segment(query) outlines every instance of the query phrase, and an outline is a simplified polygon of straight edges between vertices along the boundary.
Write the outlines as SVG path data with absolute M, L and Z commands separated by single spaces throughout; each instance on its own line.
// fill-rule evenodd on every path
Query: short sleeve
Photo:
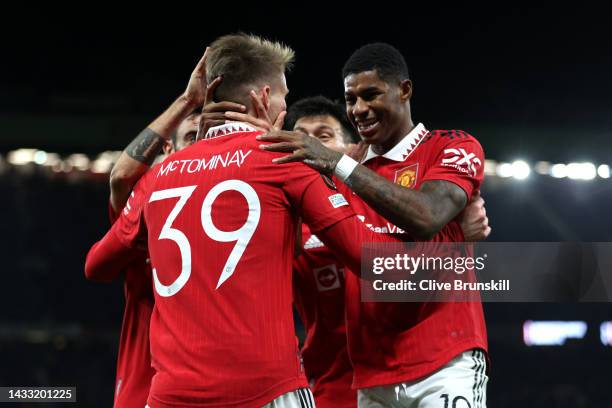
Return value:
M 437 149 L 436 153 L 432 155 L 432 163 L 423 176 L 423 182 L 434 180 L 445 180 L 454 183 L 464 190 L 469 200 L 473 193 L 479 189 L 484 177 L 484 152 L 479 142 L 472 136 L 465 134 L 466 137 L 450 139 L 441 137 Z

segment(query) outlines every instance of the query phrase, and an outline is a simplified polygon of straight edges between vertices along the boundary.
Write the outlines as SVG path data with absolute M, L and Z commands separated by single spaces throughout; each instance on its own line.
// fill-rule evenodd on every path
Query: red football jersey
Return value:
M 416 303 L 362 302 L 359 279 L 349 272 L 347 278 L 347 323 L 349 351 L 354 370 L 354 387 L 363 388 L 414 380 L 432 373 L 446 364 L 461 352 L 474 348 L 487 349 L 486 328 L 481 304 L 477 302 L 463 303 Z M 468 199 L 480 187 L 484 174 L 484 153 L 476 139 L 462 131 L 450 131 L 438 130 L 429 132 L 420 124 L 387 154 L 379 156 L 369 150 L 362 162 L 365 166 L 391 181 L 411 189 L 418 189 L 424 182 L 432 180 L 444 180 L 454 183 L 464 190 Z M 397 236 L 403 241 L 414 241 L 412 237 L 386 220 L 354 194 L 346 193 L 347 198 L 358 215 L 372 231 Z M 450 242 L 463 241 L 463 233 L 458 221 L 452 220 L 432 240 L 438 242 Z
M 149 347 L 149 328 L 151 315 L 154 304 L 151 271 L 148 261 L 148 254 L 143 252 L 124 270 L 124 284 L 125 306 L 121 330 L 118 354 L 114 401 L 114 408 L 145 406 L 149 393 L 151 381 L 155 372 L 151 366 L 151 361 Z M 109 204 L 109 212 L 111 223 L 115 222 L 118 216 Z M 123 211 L 128 211 L 131 207 L 129 199 Z
M 321 240 L 304 224 L 302 231 L 302 252 L 294 262 L 294 302 L 306 330 L 306 336 L 302 350 L 302 355 L 306 374 L 310 382 L 317 407 L 322 408 L 348 407 L 353 408 L 357 406 L 357 393 L 351 387 L 353 376 L 352 366 L 348 355 L 344 309 L 345 295 L 345 278 L 344 267 L 338 260 L 335 254 L 326 247 Z
M 147 258 L 144 254 L 131 264 L 129 268 L 125 270 L 125 281 L 124 285 L 125 301 L 125 308 L 121 330 L 117 364 L 117 370 L 114 407 L 118 408 L 140 406 L 146 404 L 152 379 L 155 372 L 151 365 L 151 360 L 149 346 L 149 326 L 154 303 L 152 288 L 150 267 L 146 264 Z
M 202 405 L 223 407 L 262 406 L 280 395 L 308 385 L 301 366 L 292 313 L 292 263 L 298 215 L 316 232 L 355 215 L 342 195 L 328 187 L 319 174 L 301 163 L 279 165 L 272 163 L 272 158 L 282 156 L 261 150 L 255 137 L 260 134 L 246 124 L 233 123 L 210 129 L 207 138 L 168 157 L 153 176 L 140 179 L 147 194 L 133 197 L 142 201 L 125 217 L 120 218 L 115 232 L 125 245 L 132 245 L 140 233 L 141 219 L 134 210 L 144 207 L 155 292 L 155 304 L 151 324 L 151 353 L 155 372 L 148 403 L 152 408 Z
M 149 325 L 153 308 L 153 287 L 151 283 L 151 268 L 148 263 L 149 254 L 143 252 L 123 270 L 124 280 L 123 289 L 125 297 L 125 307 L 119 340 L 119 351 L 117 355 L 117 374 L 115 380 L 115 389 L 114 408 L 144 406 L 147 402 L 151 380 L 155 372 L 151 366 L 151 354 L 149 350 Z M 113 210 L 112 206 L 109 202 L 109 217 L 112 225 L 120 215 Z M 130 212 L 132 194 L 121 211 Z M 113 276 L 118 271 L 109 271 Z

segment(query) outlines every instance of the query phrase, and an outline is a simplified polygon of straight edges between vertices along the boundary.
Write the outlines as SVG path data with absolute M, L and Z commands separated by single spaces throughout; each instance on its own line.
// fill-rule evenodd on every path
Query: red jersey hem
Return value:
M 482 349 L 487 356 L 488 362 L 488 354 L 487 345 L 475 339 L 471 339 L 460 343 L 439 356 L 435 362 L 415 368 L 411 366 L 406 366 L 393 371 L 392 373 L 383 371 L 376 374 L 366 374 L 360 376 L 357 372 L 359 368 L 355 367 L 352 389 L 358 389 L 389 385 L 403 382 L 414 381 L 429 376 L 446 365 L 452 360 L 460 354 L 471 349 Z M 359 377 L 368 377 L 364 380 Z
M 242 407 L 246 408 L 253 407 L 260 407 L 269 403 L 280 396 L 289 392 L 302 388 L 308 388 L 308 384 L 306 379 L 302 377 L 289 380 L 279 384 L 265 391 L 261 394 L 250 399 L 233 402 L 204 403 L 195 399 L 193 402 L 172 402 L 162 401 L 150 394 L 148 401 L 149 408 L 177 408 L 186 407 L 190 408 L 197 407 L 201 407 L 203 404 L 208 407 L 231 407 L 235 408 Z

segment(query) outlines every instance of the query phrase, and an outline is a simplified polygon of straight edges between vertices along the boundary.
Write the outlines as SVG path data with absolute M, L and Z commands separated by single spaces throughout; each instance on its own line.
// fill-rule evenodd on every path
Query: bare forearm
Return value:
M 430 203 L 426 196 L 418 191 L 414 191 L 395 184 L 365 167 L 361 165 L 356 167 L 345 183 L 372 208 L 378 213 L 397 226 L 420 238 L 430 234 L 429 230 L 431 225 Z
M 425 182 L 418 191 L 405 188 L 390 181 L 338 152 L 325 147 L 317 139 L 299 132 L 273 131 L 265 135 L 258 136 L 257 140 L 272 143 L 259 145 L 262 150 L 292 153 L 283 157 L 272 159 L 274 163 L 280 164 L 299 161 L 326 175 L 333 172 L 371 207 L 389 221 L 408 232 L 417 240 L 426 240 L 431 238 L 464 208 L 467 200 L 465 191 L 456 184 L 445 180 L 434 180 Z
M 182 95 L 177 99 L 156 119 L 147 127 L 166 140 L 170 138 L 171 134 L 175 131 L 181 122 L 183 120 L 193 112 L 200 104 L 183 95 Z
M 158 117 L 131 142 L 122 153 L 111 171 L 110 180 L 112 206 L 117 211 L 124 206 L 134 185 L 149 168 L 161 151 L 164 145 L 183 120 L 195 109 L 196 105 L 183 96 L 181 96 L 171 104 L 169 108 Z
M 459 188 L 443 181 L 433 181 L 424 183 L 420 190 L 414 190 L 402 187 L 392 182 L 359 164 L 345 182 L 349 187 L 377 212 L 395 225 L 421 240 L 431 239 L 441 228 L 458 214 L 465 204 L 464 195 Z

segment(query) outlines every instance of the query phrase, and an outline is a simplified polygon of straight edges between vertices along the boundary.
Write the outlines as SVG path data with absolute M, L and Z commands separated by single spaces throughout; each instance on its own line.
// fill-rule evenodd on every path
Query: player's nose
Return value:
M 366 116 L 369 109 L 369 107 L 366 102 L 362 99 L 361 98 L 357 98 L 357 100 L 353 107 L 353 115 L 357 118 Z

